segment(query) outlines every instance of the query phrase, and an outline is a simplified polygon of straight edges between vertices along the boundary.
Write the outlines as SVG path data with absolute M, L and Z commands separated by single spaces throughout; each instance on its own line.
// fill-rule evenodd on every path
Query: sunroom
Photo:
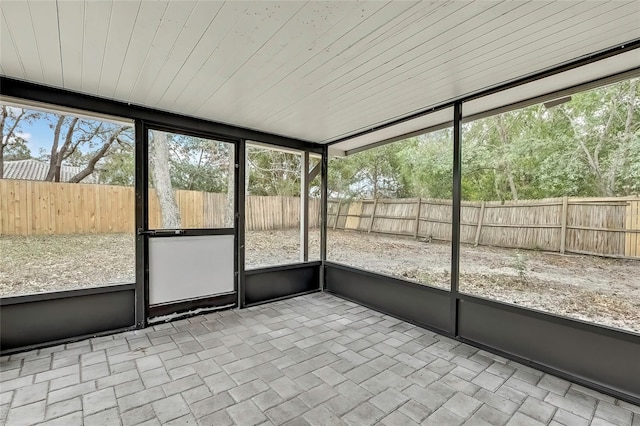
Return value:
M 0 162 L 0 421 L 10 424 L 597 424 L 637 425 L 640 417 L 640 2 L 520 2 L 78 1 L 7 1 L 0 4 L 0 91 L 2 143 Z

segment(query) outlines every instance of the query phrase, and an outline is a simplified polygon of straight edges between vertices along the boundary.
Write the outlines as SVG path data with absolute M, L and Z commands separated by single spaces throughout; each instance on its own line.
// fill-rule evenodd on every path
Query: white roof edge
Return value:
M 302 150 L 275 145 L 257 141 L 253 140 L 246 140 L 247 147 L 254 147 L 262 149 L 283 152 L 297 155 L 301 155 L 305 150 Z
M 328 155 L 331 157 L 343 157 L 347 155 L 346 151 L 340 149 L 335 146 L 329 146 L 328 151 Z
M 0 95 L 0 103 L 17 108 L 27 108 L 44 112 L 50 112 L 62 114 L 71 114 L 85 119 L 105 121 L 121 125 L 134 125 L 134 120 L 126 118 L 93 112 L 85 110 L 77 109 L 35 101 L 34 101 L 2 95 Z

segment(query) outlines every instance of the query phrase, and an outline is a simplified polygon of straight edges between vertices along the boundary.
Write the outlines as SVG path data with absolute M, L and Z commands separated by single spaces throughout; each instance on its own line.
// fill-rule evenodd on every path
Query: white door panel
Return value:
M 149 238 L 149 305 L 155 305 L 211 296 L 234 291 L 234 235 L 207 235 L 205 236 L 184 236 L 153 238 Z

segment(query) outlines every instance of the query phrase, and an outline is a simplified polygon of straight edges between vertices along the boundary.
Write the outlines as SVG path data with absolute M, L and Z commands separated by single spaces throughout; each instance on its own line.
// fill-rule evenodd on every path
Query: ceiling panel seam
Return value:
M 7 21 L 4 11 L 0 8 L 0 14 L 2 15 L 2 19 L 4 22 L 4 26 L 6 29 L 8 33 L 11 40 L 11 44 L 12 44 L 14 48 L 14 52 L 15 52 L 18 59 L 24 76 L 26 77 L 27 73 L 21 56 L 19 51 L 17 47 L 15 38 Z
M 45 74 L 43 62 L 39 44 L 37 41 L 37 39 L 35 31 L 35 26 L 33 20 L 33 15 L 31 11 L 31 3 L 29 2 L 27 3 L 29 14 L 29 23 L 30 23 L 34 38 L 34 42 L 37 54 L 38 60 L 40 65 L 40 69 L 42 76 L 43 80 L 45 80 Z
M 135 81 L 131 86 L 131 89 L 129 94 L 128 99 L 131 99 L 133 93 L 140 80 L 143 75 L 145 69 L 145 65 L 148 63 L 149 57 L 152 51 L 153 47 L 157 45 L 158 34 L 161 33 L 161 30 L 164 24 L 171 21 L 167 16 L 167 12 L 169 11 L 171 3 L 167 3 L 165 8 L 161 19 L 155 30 L 154 36 L 152 40 L 151 47 L 147 50 L 144 61 L 142 63 L 137 74 Z M 175 42 L 182 32 L 184 25 L 183 25 L 172 44 L 176 43 Z M 194 4 L 190 12 L 192 11 L 196 4 Z
M 136 16 L 134 20 L 134 24 L 129 35 L 127 46 L 123 55 L 119 72 L 115 83 L 113 87 L 113 92 L 112 90 L 111 98 L 115 98 L 115 93 L 120 83 L 120 79 L 122 75 L 122 72 L 124 68 L 125 61 L 129 51 L 131 44 L 134 30 L 139 18 L 139 15 L 142 4 L 142 2 L 140 2 L 137 9 Z
M 105 37 L 104 47 L 102 57 L 98 82 L 98 92 L 102 81 L 102 76 L 105 66 L 104 67 L 105 62 L 107 49 L 107 45 L 109 40 L 109 36 L 107 33 L 107 37 Z M 107 25 L 108 29 L 111 25 L 111 21 L 113 14 L 113 9 L 114 5 L 112 2 L 110 9 L 109 17 Z

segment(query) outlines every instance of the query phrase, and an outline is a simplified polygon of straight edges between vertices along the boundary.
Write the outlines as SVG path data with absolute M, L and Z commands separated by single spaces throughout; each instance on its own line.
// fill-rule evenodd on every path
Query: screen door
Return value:
M 234 186 L 236 175 L 234 143 L 151 129 L 148 133 L 148 225 L 144 233 L 148 239 L 148 307 L 149 317 L 161 316 L 211 306 L 219 306 L 235 299 L 235 221 Z

